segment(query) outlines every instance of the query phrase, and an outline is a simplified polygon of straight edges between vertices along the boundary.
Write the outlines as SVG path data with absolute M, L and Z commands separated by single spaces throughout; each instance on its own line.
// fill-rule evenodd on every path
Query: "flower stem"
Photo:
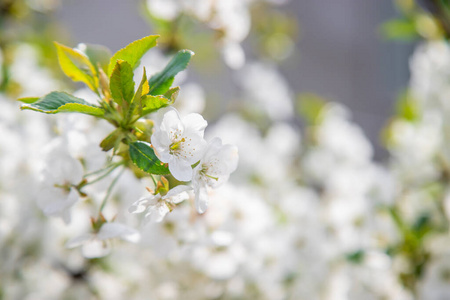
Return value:
M 100 206 L 99 210 L 99 214 L 101 213 L 104 207 L 105 206 L 108 199 L 111 194 L 113 188 L 122 174 L 124 173 L 125 169 L 124 167 L 120 172 L 113 180 L 107 190 L 107 192 Z
M 92 181 L 90 181 L 84 184 L 84 186 L 88 185 L 93 184 L 103 179 L 113 172 L 116 168 L 124 164 L 124 162 L 120 162 L 112 165 L 108 168 L 102 170 L 108 170 L 104 174 L 98 177 Z
M 119 161 L 121 162 L 114 163 L 109 165 L 104 168 L 94 171 L 87 173 L 83 176 L 84 178 L 101 173 L 108 170 L 109 169 L 113 167 L 115 167 L 119 165 L 123 164 L 123 161 Z

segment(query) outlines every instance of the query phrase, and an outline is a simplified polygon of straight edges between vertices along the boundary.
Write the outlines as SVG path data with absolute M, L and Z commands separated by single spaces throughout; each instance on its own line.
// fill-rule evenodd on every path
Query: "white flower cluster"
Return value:
M 239 69 L 244 66 L 246 60 L 244 51 L 241 45 L 242 41 L 247 37 L 250 32 L 251 24 L 251 6 L 259 2 L 268 2 L 273 5 L 283 4 L 290 0 L 191 0 L 147 0 L 146 5 L 151 15 L 158 19 L 172 22 L 181 16 L 186 15 L 206 25 L 213 30 L 217 31 L 220 38 L 220 50 L 226 64 L 233 69 Z
M 449 243 L 448 230 L 444 229 L 450 217 L 450 203 L 448 178 L 450 163 L 450 123 L 449 118 L 450 108 L 448 99 L 450 88 L 450 47 L 447 41 L 429 41 L 419 44 L 410 60 L 411 77 L 409 86 L 411 94 L 410 104 L 416 112 L 413 119 L 400 116 L 393 121 L 389 128 L 390 141 L 389 150 L 392 156 L 390 163 L 392 172 L 395 176 L 394 181 L 397 186 L 395 197 L 397 201 L 395 203 L 399 213 L 403 218 L 403 222 L 409 226 L 417 226 L 426 220 L 426 226 L 432 226 L 432 233 L 427 236 L 424 246 L 426 253 L 430 257 L 428 266 L 423 270 L 420 286 L 417 292 L 419 299 L 444 299 L 449 297 L 448 276 L 450 268 L 447 262 L 449 254 Z M 411 267 L 403 256 L 399 258 L 398 269 L 403 272 Z
M 238 161 L 238 151 L 236 147 L 231 145 L 222 145 L 221 138 L 215 138 L 208 143 L 204 139 L 204 133 L 207 123 L 200 114 L 193 113 L 181 118 L 177 110 L 173 108 L 164 115 L 160 126 L 154 132 L 151 138 L 151 142 L 157 156 L 163 163 L 167 163 L 172 176 L 179 181 L 191 181 L 195 194 L 195 205 L 198 212 L 205 213 L 208 203 L 208 188 L 215 188 L 227 181 L 230 174 L 235 171 Z M 146 212 L 146 218 L 155 222 L 161 222 L 165 215 L 177 204 L 189 198 L 186 192 L 192 188 L 188 186 L 177 186 L 169 191 L 163 196 L 159 194 L 141 198 L 130 207 L 129 212 L 134 213 Z

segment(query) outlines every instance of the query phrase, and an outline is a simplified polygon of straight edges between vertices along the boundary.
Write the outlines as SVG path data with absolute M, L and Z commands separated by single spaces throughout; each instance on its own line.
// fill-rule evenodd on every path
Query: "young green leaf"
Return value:
M 114 54 L 109 63 L 108 71 L 108 75 L 111 75 L 116 64 L 117 60 L 123 60 L 129 63 L 133 70 L 139 65 L 140 60 L 145 53 L 150 49 L 156 45 L 156 41 L 159 36 L 157 35 L 151 35 L 135 41 L 120 50 Z
M 143 96 L 143 90 L 148 88 L 148 86 L 146 72 L 145 67 L 144 69 L 143 76 L 138 88 L 135 93 L 130 105 L 130 107 L 127 114 L 126 119 L 127 122 L 131 120 L 133 116 L 133 115 L 137 114 L 140 115 L 142 111 L 142 105 L 141 100 Z
M 134 94 L 134 90 L 133 71 L 131 65 L 127 62 L 122 60 L 118 60 L 111 75 L 110 80 L 110 88 L 112 96 L 115 102 L 121 106 L 131 102 Z
M 111 132 L 106 138 L 104 138 L 100 144 L 100 148 L 101 147 L 103 151 L 108 151 L 113 148 L 118 147 L 118 145 L 123 138 L 124 138 L 124 134 L 120 127 Z
M 380 26 L 380 30 L 383 37 L 387 39 L 407 40 L 407 41 L 415 39 L 419 37 L 414 20 L 404 19 L 394 19 L 385 22 Z
M 164 95 L 166 98 L 171 100 L 171 104 L 173 104 L 178 96 L 180 89 L 178 86 L 173 88 L 172 88 L 167 91 Z
M 152 76 L 149 80 L 149 85 L 150 89 L 149 94 L 152 95 L 163 95 L 169 90 L 174 78 L 179 72 L 184 70 L 187 66 L 191 58 L 194 54 L 194 52 L 187 50 L 180 50 L 171 60 L 164 69 L 160 72 Z
M 25 97 L 21 98 L 19 98 L 16 100 L 24 103 L 29 104 L 30 104 L 35 102 L 39 100 L 41 98 L 39 97 Z
M 77 48 L 85 54 L 88 58 L 97 71 L 98 71 L 98 65 L 102 68 L 104 72 L 108 71 L 109 62 L 112 55 L 110 50 L 106 47 L 101 45 L 91 44 L 86 44 L 82 43 L 84 44 L 79 44 Z
M 149 143 L 144 142 L 140 141 L 136 141 L 129 145 L 129 151 L 130 157 L 134 164 L 142 170 L 148 173 L 153 174 L 162 175 L 171 174 L 166 164 L 163 164 L 156 156 L 154 152 Z
M 91 90 L 96 91 L 98 87 L 98 83 L 97 72 L 95 68 L 92 64 L 88 57 L 80 51 L 76 50 L 55 42 L 55 45 L 57 49 L 57 53 L 60 66 L 63 72 L 74 81 L 80 81 L 85 83 Z
M 82 99 L 75 97 L 64 92 L 51 92 L 33 103 L 29 104 L 22 105 L 21 108 L 22 110 L 27 109 L 45 113 L 49 114 L 53 114 L 61 112 L 75 112 L 82 113 L 95 116 L 100 117 L 104 115 L 104 110 L 100 107 L 91 104 L 87 102 Z
M 148 95 L 141 99 L 142 107 L 142 111 L 141 116 L 143 116 L 156 111 L 173 103 L 172 100 L 160 95 L 156 96 Z

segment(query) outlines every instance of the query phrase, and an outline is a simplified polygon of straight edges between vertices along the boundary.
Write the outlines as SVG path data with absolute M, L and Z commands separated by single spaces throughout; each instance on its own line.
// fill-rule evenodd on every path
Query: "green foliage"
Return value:
M 143 76 L 140 83 L 138 88 L 135 93 L 133 98 L 125 120 L 128 122 L 132 119 L 134 115 L 136 115 L 140 118 L 142 111 L 142 105 L 141 100 L 144 95 L 148 92 L 148 85 L 146 73 L 145 68 L 144 69 Z
M 407 40 L 412 40 L 418 38 L 419 36 L 416 29 L 416 25 L 414 20 L 408 19 L 393 19 L 382 24 L 380 29 L 382 36 L 388 39 Z
M 119 145 L 121 141 L 125 136 L 123 130 L 122 132 L 121 128 L 117 128 L 112 132 L 105 138 L 104 138 L 100 144 L 100 148 L 101 147 L 103 151 L 108 151 L 112 149 L 113 148 L 118 148 Z
M 156 156 L 154 152 L 149 143 L 139 141 L 129 144 L 129 151 L 130 157 L 134 164 L 138 167 L 145 172 L 152 174 L 162 175 L 171 174 L 166 164 L 162 163 Z
M 19 101 L 24 103 L 29 104 L 33 103 L 39 100 L 41 98 L 39 97 L 25 97 L 17 99 Z
M 171 103 L 174 103 L 179 93 L 180 89 L 177 85 L 177 87 L 171 88 L 164 94 L 165 97 L 171 101 Z
M 353 263 L 358 264 L 362 263 L 364 260 L 365 256 L 365 252 L 362 250 L 358 250 L 354 252 L 347 255 L 347 260 Z
M 397 113 L 400 117 L 412 122 L 417 120 L 420 116 L 420 110 L 417 102 L 412 95 L 410 91 L 406 90 L 407 91 L 402 92 L 398 98 L 396 105 L 396 109 Z
M 133 70 L 139 65 L 140 60 L 145 53 L 150 49 L 156 45 L 156 41 L 159 36 L 157 35 L 151 35 L 138 40 L 133 42 L 125 47 L 116 52 L 110 60 L 108 70 L 108 75 L 111 75 L 116 64 L 117 60 L 123 60 L 130 64 Z
M 89 44 L 82 44 L 79 48 L 89 59 L 92 64 L 96 69 L 98 71 L 99 71 L 99 67 L 106 73 L 108 70 L 109 62 L 112 55 L 110 50 L 107 48 L 101 45 Z
M 92 91 L 97 91 L 99 82 L 98 81 L 97 72 L 95 68 L 89 59 L 85 54 L 78 50 L 76 50 L 55 42 L 59 63 L 62 70 L 66 75 L 74 81 L 79 81 L 84 82 Z
M 176 75 L 187 67 L 191 58 L 194 54 L 194 52 L 187 50 L 180 50 L 171 60 L 164 69 L 160 72 L 152 76 L 149 80 L 149 95 L 163 95 L 169 91 L 170 87 L 173 82 Z
M 321 123 L 322 119 L 322 112 L 327 102 L 322 98 L 314 94 L 309 93 L 305 93 L 298 97 L 297 106 L 297 110 L 300 116 L 304 117 L 307 122 L 312 125 L 316 125 Z
M 161 95 L 157 96 L 148 95 L 141 99 L 142 107 L 142 115 L 146 115 L 150 113 L 154 112 L 160 109 L 169 105 L 173 104 L 172 100 L 171 100 Z
M 22 105 L 20 109 L 27 109 L 41 112 L 49 114 L 53 114 L 61 112 L 76 112 L 90 115 L 100 117 L 104 116 L 104 111 L 101 107 L 95 106 L 79 98 L 73 96 L 64 92 L 51 92 L 33 103 L 29 104 Z
M 127 104 L 130 104 L 134 94 L 134 90 L 133 71 L 131 65 L 127 62 L 123 60 L 118 60 L 112 72 L 110 79 L 110 86 L 111 94 L 116 103 L 120 106 L 127 106 Z

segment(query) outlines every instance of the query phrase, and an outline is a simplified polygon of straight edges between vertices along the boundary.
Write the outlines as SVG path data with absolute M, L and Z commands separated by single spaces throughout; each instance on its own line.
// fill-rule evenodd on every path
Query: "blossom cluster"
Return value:
M 180 181 L 191 181 L 195 194 L 195 205 L 198 212 L 205 213 L 208 203 L 208 188 L 215 188 L 227 181 L 230 174 L 236 169 L 238 160 L 238 151 L 236 147 L 231 145 L 222 145 L 221 139 L 216 137 L 208 143 L 204 140 L 204 133 L 207 123 L 200 114 L 192 113 L 181 119 L 176 109 L 172 109 L 164 115 L 161 125 L 152 135 L 151 141 L 157 155 L 162 162 L 168 163 L 169 169 L 174 178 Z M 138 213 L 146 211 L 146 217 L 158 222 L 178 203 L 189 198 L 186 192 L 192 188 L 187 186 L 178 186 L 168 191 L 163 195 L 157 194 L 148 197 L 144 197 L 135 202 L 129 210 L 133 213 Z

